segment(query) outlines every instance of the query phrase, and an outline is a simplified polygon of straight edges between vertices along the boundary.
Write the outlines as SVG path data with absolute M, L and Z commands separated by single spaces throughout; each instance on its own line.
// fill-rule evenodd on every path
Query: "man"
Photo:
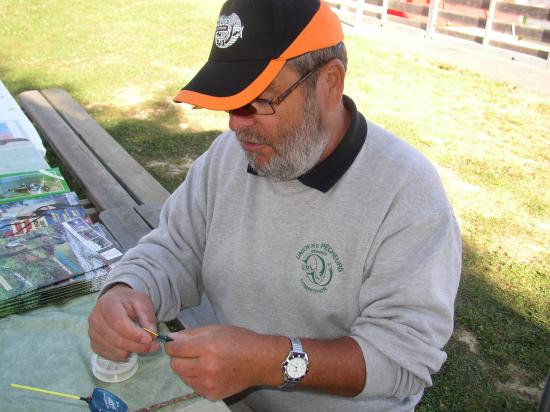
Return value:
M 92 350 L 106 357 L 120 361 L 133 352 L 155 351 L 158 346 L 136 323 L 153 329 L 157 321 L 175 318 L 181 309 L 198 305 L 203 292 L 208 296 L 219 324 L 173 334 L 174 341 L 165 345 L 173 369 L 190 388 L 210 399 L 226 399 L 233 410 L 300 411 L 347 411 L 412 410 L 447 356 L 441 349 L 452 333 L 453 307 L 460 274 L 461 242 L 455 218 L 434 168 L 420 153 L 383 129 L 366 121 L 343 91 L 347 60 L 341 24 L 325 3 L 312 0 L 228 0 L 222 8 L 209 61 L 175 99 L 200 107 L 228 111 L 230 131 L 221 135 L 193 165 L 184 183 L 174 192 L 162 210 L 159 228 L 143 238 L 115 267 L 89 319 Z

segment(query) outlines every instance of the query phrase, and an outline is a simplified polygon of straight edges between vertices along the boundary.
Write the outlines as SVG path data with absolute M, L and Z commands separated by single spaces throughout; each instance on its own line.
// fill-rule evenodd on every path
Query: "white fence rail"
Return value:
M 485 47 L 494 47 L 530 56 L 550 68 L 550 0 L 540 0 L 537 6 L 498 0 L 328 0 L 327 2 L 339 15 L 342 21 L 357 27 L 369 20 L 376 19 L 380 25 L 385 25 L 388 21 L 414 27 L 424 31 L 426 36 L 432 38 L 435 33 L 453 36 L 479 43 Z M 524 3 L 531 0 L 516 0 Z

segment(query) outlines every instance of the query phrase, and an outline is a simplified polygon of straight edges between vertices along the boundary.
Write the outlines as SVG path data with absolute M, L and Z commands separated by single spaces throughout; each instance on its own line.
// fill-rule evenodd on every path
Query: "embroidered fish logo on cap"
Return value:
M 227 48 L 234 44 L 238 39 L 243 37 L 243 30 L 244 28 L 238 15 L 233 12 L 230 16 L 220 15 L 218 21 L 215 36 L 215 43 L 218 48 Z

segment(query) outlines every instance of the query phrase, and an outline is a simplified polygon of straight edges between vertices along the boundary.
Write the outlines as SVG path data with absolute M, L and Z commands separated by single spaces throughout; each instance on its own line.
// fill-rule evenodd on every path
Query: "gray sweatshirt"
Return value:
M 260 333 L 326 339 L 349 336 L 356 340 L 363 351 L 368 377 L 363 392 L 352 399 L 306 391 L 284 392 L 274 389 L 253 389 L 244 393 L 235 410 L 244 404 L 258 411 L 411 411 L 447 357 L 442 349 L 452 333 L 454 304 L 461 268 L 461 241 L 458 226 L 436 171 L 426 158 L 408 144 L 376 125 L 366 121 L 347 97 L 346 105 L 353 113 L 352 125 L 337 151 L 307 175 L 297 180 L 282 182 L 254 175 L 232 131 L 222 134 L 192 166 L 185 181 L 169 198 L 162 210 L 159 227 L 143 238 L 112 270 L 108 283 L 123 282 L 150 295 L 160 321 L 175 318 L 181 309 L 197 305 L 204 290 L 219 322 L 248 328 Z

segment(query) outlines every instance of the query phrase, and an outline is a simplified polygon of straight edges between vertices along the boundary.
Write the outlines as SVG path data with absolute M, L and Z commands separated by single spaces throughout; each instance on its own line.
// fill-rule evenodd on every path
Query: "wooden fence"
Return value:
M 550 0 L 539 0 L 541 5 L 539 7 L 498 0 L 327 0 L 343 21 L 358 27 L 367 19 L 376 18 L 382 26 L 389 21 L 412 26 L 425 31 L 427 37 L 432 37 L 434 33 L 449 35 L 476 42 L 485 46 L 492 46 L 532 56 L 550 68 Z

